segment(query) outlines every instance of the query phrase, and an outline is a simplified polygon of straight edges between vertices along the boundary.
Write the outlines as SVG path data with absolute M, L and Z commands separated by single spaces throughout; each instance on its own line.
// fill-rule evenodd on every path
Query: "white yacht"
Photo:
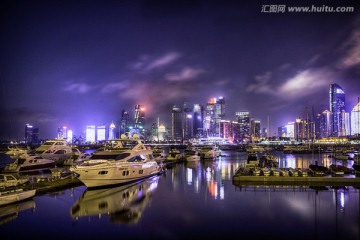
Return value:
M 169 153 L 166 160 L 169 161 L 179 161 L 183 159 L 183 155 L 178 149 L 174 148 L 172 148 L 169 152 Z
M 106 147 L 99 151 L 95 151 L 89 159 L 84 161 L 81 164 L 70 167 L 70 170 L 78 175 L 79 180 L 83 182 L 89 188 L 101 187 L 111 185 L 118 185 L 137 181 L 160 173 L 162 169 L 155 160 L 152 154 L 152 151 L 147 149 L 144 145 L 142 141 L 135 136 L 132 139 L 126 138 L 124 134 L 121 139 L 111 140 L 116 142 L 116 148 L 107 149 Z
M 56 166 L 60 166 L 64 164 L 64 162 L 72 157 L 73 157 L 74 153 L 72 146 L 68 145 L 65 139 L 56 139 L 54 140 L 48 140 L 43 144 L 39 147 L 35 149 L 35 154 L 43 157 L 44 158 L 54 160 Z
M 15 159 L 19 157 L 21 155 L 25 153 L 29 153 L 30 149 L 30 148 L 26 147 L 28 148 L 11 147 L 13 148 L 8 147 L 8 151 L 5 152 L 6 155 L 10 156 L 10 158 Z
M 200 154 L 197 150 L 190 150 L 192 151 L 188 151 L 186 154 L 185 160 L 188 162 L 199 161 L 201 159 Z
M 45 170 L 51 170 L 49 169 L 55 166 L 55 164 L 54 160 L 42 158 L 41 156 L 25 154 L 23 154 L 12 163 L 6 165 L 3 171 L 6 172 L 29 172 Z

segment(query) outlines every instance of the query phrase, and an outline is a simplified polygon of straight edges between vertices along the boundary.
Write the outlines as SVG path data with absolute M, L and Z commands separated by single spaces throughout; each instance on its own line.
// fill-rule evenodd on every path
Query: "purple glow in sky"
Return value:
M 270 116 L 272 132 L 298 117 L 305 117 L 307 107 L 317 113 L 329 108 L 329 87 L 331 83 L 338 83 L 345 91 L 347 111 L 351 111 L 360 96 L 360 1 L 292 1 L 286 4 L 285 12 L 261 12 L 264 5 L 278 6 L 285 2 L 274 1 L 162 1 L 158 0 L 138 1 L 15 1 L 2 2 L 1 13 L 1 24 L 0 127 L 0 140 L 19 139 L 24 138 L 24 127 L 27 122 L 40 128 L 40 138 L 55 138 L 58 127 L 66 125 L 77 136 L 89 125 L 109 124 L 113 121 L 118 127 L 122 108 L 133 114 L 135 105 L 140 103 L 146 107 L 146 124 L 148 129 L 160 117 L 160 122 L 170 127 L 172 105 L 180 105 L 184 102 L 204 104 L 211 98 L 222 96 L 226 99 L 226 119 L 235 121 L 235 111 L 250 111 L 251 117 L 261 120 L 265 128 L 267 124 L 267 116 Z M 331 12 L 296 13 L 287 11 L 290 6 L 312 6 L 355 7 L 353 12 Z

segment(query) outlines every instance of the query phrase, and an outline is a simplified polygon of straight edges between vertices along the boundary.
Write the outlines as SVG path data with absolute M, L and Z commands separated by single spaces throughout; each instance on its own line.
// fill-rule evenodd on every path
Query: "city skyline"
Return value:
M 123 108 L 132 114 L 136 104 L 143 105 L 146 110 L 146 129 L 159 119 L 169 127 L 171 122 L 171 110 L 174 105 L 181 105 L 185 102 L 205 105 L 209 98 L 223 96 L 226 100 L 226 119 L 233 120 L 236 112 L 247 111 L 264 125 L 270 115 L 270 129 L 275 132 L 277 128 L 306 114 L 306 108 L 315 108 L 315 114 L 329 109 L 328 97 L 330 84 L 337 82 L 346 92 L 346 111 L 350 112 L 357 103 L 360 95 L 360 43 L 359 4 L 327 1 L 327 6 L 354 6 L 354 12 L 333 13 L 327 12 L 306 13 L 276 12 L 270 13 L 262 12 L 264 4 L 277 5 L 277 1 L 265 1 L 261 3 L 240 3 L 236 1 L 207 2 L 200 1 L 140 1 L 105 2 L 67 1 L 57 2 L 35 1 L 31 2 L 9 1 L 1 11 L 2 21 L 1 59 L 0 92 L 1 101 L 0 140 L 19 139 L 24 137 L 24 127 L 27 122 L 40 129 L 40 139 L 53 138 L 58 126 L 67 126 L 77 133 L 85 129 L 87 124 L 109 124 L 113 121 L 118 128 Z M 295 1 L 290 6 L 310 6 L 317 3 L 309 1 Z

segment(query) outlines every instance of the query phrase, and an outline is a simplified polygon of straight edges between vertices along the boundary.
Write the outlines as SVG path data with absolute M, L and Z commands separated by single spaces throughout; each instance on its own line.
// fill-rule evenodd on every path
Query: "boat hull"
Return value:
M 25 191 L 22 190 L 22 189 L 18 189 L 13 191 L 2 192 L 0 196 L 0 206 L 9 204 L 21 201 L 27 199 L 31 198 L 35 195 L 36 191 L 36 189 Z
M 148 162 L 150 163 L 135 165 L 130 165 L 126 166 L 122 165 L 106 166 L 100 166 L 93 168 L 85 168 L 77 167 L 71 168 L 71 172 L 72 171 L 79 175 L 78 179 L 82 182 L 89 188 L 103 187 L 105 186 L 126 184 L 140 180 L 159 174 L 161 170 L 156 162 Z

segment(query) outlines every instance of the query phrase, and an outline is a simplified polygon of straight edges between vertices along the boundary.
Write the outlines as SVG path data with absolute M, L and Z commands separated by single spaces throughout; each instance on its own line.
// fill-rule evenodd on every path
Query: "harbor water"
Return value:
M 232 178 L 237 168 L 246 162 L 247 156 L 246 152 L 230 151 L 222 151 L 222 156 L 215 160 L 203 160 L 193 163 L 182 162 L 169 165 L 164 174 L 150 178 L 134 184 L 109 188 L 89 190 L 84 186 L 80 186 L 36 196 L 31 200 L 7 206 L 0 207 L 0 235 L 2 240 L 13 239 L 116 239 L 207 239 L 323 239 L 360 239 L 360 196 L 358 188 L 350 186 L 337 187 L 327 186 L 320 187 L 302 186 L 246 186 L 234 185 Z M 281 152 L 272 152 L 279 160 L 279 167 L 307 168 L 316 162 L 320 165 L 328 166 L 334 162 L 325 154 L 285 154 Z M 3 153 L 0 157 L 0 166 L 10 161 Z M 346 161 L 341 164 L 351 167 L 353 161 Z

